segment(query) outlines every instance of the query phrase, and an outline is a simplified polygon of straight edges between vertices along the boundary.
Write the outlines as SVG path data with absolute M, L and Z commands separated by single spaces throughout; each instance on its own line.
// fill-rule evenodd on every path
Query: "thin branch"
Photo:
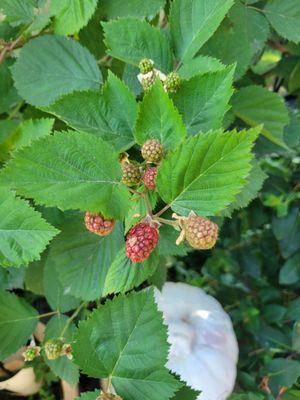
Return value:
M 179 226 L 179 225 L 178 221 L 174 221 L 158 217 L 155 218 L 155 219 L 160 222 L 164 224 L 166 224 L 174 227 L 175 228 Z
M 60 314 L 60 311 L 56 310 L 57 311 L 54 311 L 42 314 L 40 314 L 35 318 L 42 318 L 58 314 Z
M 156 214 L 153 216 L 157 218 L 158 217 L 161 215 L 171 207 L 172 206 L 168 204 L 163 208 Z
M 89 302 L 85 302 L 81 303 L 70 317 L 66 323 L 64 327 L 61 332 L 60 337 L 64 337 L 64 335 L 68 329 L 73 320 L 75 319 L 83 307 L 87 305 L 88 303 Z
M 147 192 L 142 192 L 142 194 L 141 194 L 144 200 L 147 212 L 148 215 L 152 216 L 152 210 L 148 197 Z

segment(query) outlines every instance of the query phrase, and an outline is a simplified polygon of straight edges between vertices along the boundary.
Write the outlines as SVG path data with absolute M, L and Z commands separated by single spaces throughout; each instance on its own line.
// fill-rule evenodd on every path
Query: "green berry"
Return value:
M 122 181 L 125 185 L 130 186 L 135 186 L 139 184 L 141 180 L 141 174 L 140 169 L 138 165 L 127 161 L 122 162 L 122 170 L 123 172 Z
M 165 83 L 165 88 L 167 92 L 172 93 L 176 92 L 179 89 L 181 80 L 178 74 L 174 72 L 171 72 L 167 77 Z
M 145 142 L 141 149 L 142 155 L 145 160 L 156 164 L 162 159 L 164 152 L 162 144 L 157 140 L 155 139 L 150 139 Z
M 148 59 L 142 59 L 139 64 L 139 68 L 141 73 L 143 74 L 147 74 L 149 72 L 153 70 L 153 64 L 154 64 L 152 60 Z
M 149 75 L 142 77 L 141 83 L 143 88 L 145 92 L 148 92 L 151 88 L 155 82 L 156 78 L 156 75 L 153 71 L 153 73 L 149 73 Z
M 44 346 L 44 350 L 46 355 L 49 360 L 54 360 L 61 356 L 61 353 L 63 348 L 63 344 L 62 340 L 58 339 L 51 339 L 47 341 Z
M 25 362 L 32 361 L 37 357 L 40 355 L 40 347 L 38 346 L 29 346 L 23 353 L 23 355 Z

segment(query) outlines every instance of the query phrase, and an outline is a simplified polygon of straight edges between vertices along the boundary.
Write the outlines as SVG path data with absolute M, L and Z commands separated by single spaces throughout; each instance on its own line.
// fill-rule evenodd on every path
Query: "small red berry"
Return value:
M 96 213 L 86 212 L 84 219 L 87 229 L 91 232 L 101 236 L 105 236 L 111 233 L 113 230 L 115 223 L 116 222 L 112 219 L 105 219 L 100 213 Z
M 157 171 L 157 167 L 151 167 L 153 168 L 149 168 L 145 173 L 143 178 L 145 186 L 149 189 L 151 190 L 155 190 L 156 188 L 156 181 Z
M 132 228 L 127 235 L 126 240 L 126 253 L 127 257 L 131 259 L 132 262 L 136 263 L 140 263 L 145 261 L 149 257 L 151 253 L 156 247 L 158 242 L 159 235 L 157 229 L 153 227 L 146 223 L 138 223 Z

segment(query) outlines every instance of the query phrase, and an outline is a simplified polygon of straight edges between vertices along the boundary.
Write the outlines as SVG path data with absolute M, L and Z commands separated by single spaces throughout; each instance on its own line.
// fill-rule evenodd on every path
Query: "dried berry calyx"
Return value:
M 123 163 L 122 161 L 122 170 L 123 172 L 122 181 L 125 185 L 130 186 L 135 186 L 139 184 L 141 180 L 141 173 L 139 165 L 128 161 L 124 161 Z
M 58 358 L 62 355 L 63 344 L 64 344 L 62 340 L 60 339 L 51 339 L 47 341 L 44 346 L 44 350 L 47 358 L 50 360 L 54 360 Z
M 196 249 L 200 249 L 204 250 L 211 249 L 215 244 L 218 238 L 218 226 L 213 222 L 206 218 L 198 216 L 192 212 L 187 219 L 183 219 L 182 223 L 184 231 L 185 238 L 191 246 Z
M 172 72 L 168 75 L 167 76 L 164 85 L 166 91 L 170 93 L 174 93 L 175 92 L 179 89 L 181 80 L 180 79 L 179 75 L 175 72 Z
M 102 214 L 98 213 L 86 212 L 84 219 L 87 229 L 91 232 L 101 236 L 105 236 L 109 234 L 113 231 L 115 225 L 115 221 L 112 219 L 106 219 Z
M 135 263 L 139 263 L 143 262 L 148 259 L 148 258 L 157 245 L 159 236 L 158 229 L 148 223 L 141 222 L 137 224 L 131 229 L 127 235 L 126 240 L 126 256 L 131 259 Z
M 162 159 L 164 154 L 164 150 L 162 144 L 156 139 L 151 139 L 146 141 L 143 145 L 141 150 L 143 158 L 148 162 L 157 163 Z
M 153 70 L 154 62 L 150 59 L 142 59 L 139 64 L 139 67 L 141 74 L 146 74 L 151 71 Z
M 150 190 L 155 190 L 156 188 L 156 181 L 157 171 L 157 167 L 151 167 L 153 168 L 149 168 L 145 173 L 143 179 L 145 186 Z
M 34 359 L 40 355 L 41 348 L 38 346 L 29 346 L 22 354 L 24 358 L 25 362 L 33 361 Z

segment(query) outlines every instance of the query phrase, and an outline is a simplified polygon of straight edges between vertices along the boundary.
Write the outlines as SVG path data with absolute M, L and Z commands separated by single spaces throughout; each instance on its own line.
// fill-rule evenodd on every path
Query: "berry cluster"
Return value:
M 159 70 L 154 68 L 154 62 L 149 59 L 142 59 L 139 64 L 140 73 L 138 74 L 138 78 L 145 92 L 149 91 L 154 83 L 158 78 L 163 84 L 164 88 L 166 92 L 173 93 L 179 89 L 180 85 L 180 79 L 179 75 L 175 72 L 171 72 L 170 74 L 166 75 Z
M 134 263 L 141 263 L 147 260 L 158 244 L 159 234 L 158 229 L 160 225 L 160 221 L 174 226 L 175 229 L 181 229 L 181 233 L 176 242 L 178 244 L 185 239 L 193 248 L 204 250 L 211 249 L 216 243 L 218 236 L 218 226 L 211 221 L 192 212 L 188 217 L 184 217 L 173 214 L 175 221 L 166 220 L 158 217 L 161 213 L 153 216 L 146 198 L 148 190 L 154 191 L 156 188 L 156 179 L 158 171 L 158 166 L 164 156 L 164 149 L 161 143 L 156 139 L 148 139 L 143 145 L 141 149 L 141 154 L 145 161 L 140 164 L 134 161 L 130 161 L 127 154 L 122 154 L 120 159 L 122 170 L 122 183 L 129 187 L 132 192 L 145 198 L 145 203 L 148 212 L 146 217 L 134 226 L 130 230 L 126 238 L 126 256 Z M 103 236 L 107 235 L 112 232 L 115 224 L 114 220 L 105 218 L 102 214 L 87 212 L 85 215 L 85 223 L 88 230 L 96 234 Z M 153 63 L 143 60 L 141 67 L 144 72 L 153 67 Z M 170 79 L 168 83 L 170 91 L 176 84 L 176 76 L 170 74 Z M 139 184 L 144 183 L 144 190 L 138 191 L 131 188 L 134 187 L 140 190 Z M 51 358 L 51 346 L 49 352 Z

